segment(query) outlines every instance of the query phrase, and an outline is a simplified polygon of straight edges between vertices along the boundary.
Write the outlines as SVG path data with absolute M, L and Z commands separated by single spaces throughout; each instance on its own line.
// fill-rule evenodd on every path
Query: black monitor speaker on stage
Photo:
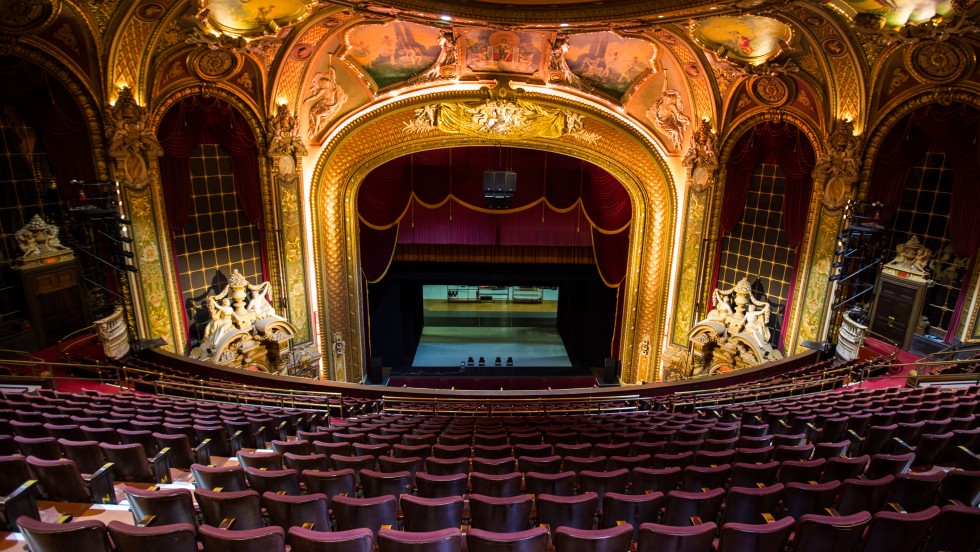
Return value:
M 621 364 L 619 360 L 607 357 L 605 360 L 602 375 L 601 385 L 617 385 L 620 383 L 619 379 L 619 375 Z
M 371 357 L 366 379 L 365 383 L 379 385 L 385 383 L 383 382 L 382 357 Z

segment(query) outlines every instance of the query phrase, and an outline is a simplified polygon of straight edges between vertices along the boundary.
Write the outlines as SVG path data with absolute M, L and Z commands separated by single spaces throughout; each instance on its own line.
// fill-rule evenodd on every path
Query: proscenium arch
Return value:
M 566 135 L 556 139 L 520 139 L 471 137 L 434 130 L 421 133 L 405 132 L 406 124 L 415 119 L 414 110 L 433 103 L 472 103 L 487 99 L 486 90 L 446 91 L 394 100 L 375 110 L 351 118 L 331 136 L 319 156 L 312 176 L 311 201 L 314 260 L 320 315 L 320 330 L 326 365 L 335 379 L 359 383 L 364 360 L 363 311 L 363 291 L 359 271 L 359 254 L 356 195 L 362 181 L 371 170 L 392 159 L 420 151 L 452 147 L 505 145 L 553 152 L 588 161 L 608 171 L 624 185 L 634 203 L 627 274 L 619 292 L 626 293 L 621 325 L 620 355 L 623 383 L 639 383 L 656 373 L 665 332 L 678 193 L 662 153 L 663 147 L 651 136 L 600 106 L 531 90 L 520 93 L 520 98 L 549 110 L 566 109 L 584 115 L 585 130 L 601 135 L 596 143 L 587 143 Z

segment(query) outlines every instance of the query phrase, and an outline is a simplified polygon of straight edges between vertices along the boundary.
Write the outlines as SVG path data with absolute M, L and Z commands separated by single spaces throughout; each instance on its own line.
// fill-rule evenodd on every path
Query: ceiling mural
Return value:
M 581 79 L 601 91 L 620 100 L 639 78 L 656 71 L 657 48 L 651 43 L 643 40 L 622 37 L 610 32 L 571 35 L 568 40 L 569 47 L 565 53 L 565 59 L 572 72 Z
M 744 16 L 717 16 L 695 21 L 691 26 L 691 34 L 695 41 L 704 48 L 716 54 L 719 58 L 756 65 L 763 64 L 778 55 L 792 40 L 792 31 L 789 26 L 772 18 L 750 15 Z
M 465 28 L 459 32 L 464 62 L 464 74 L 485 73 L 513 73 L 540 78 L 543 73 L 542 65 L 548 44 L 545 33 L 522 31 L 499 30 L 480 28 Z
M 432 65 L 438 57 L 441 50 L 439 42 L 441 31 L 432 27 L 401 21 L 380 25 L 369 25 L 356 27 L 347 33 L 346 40 L 347 50 L 343 57 L 354 62 L 366 72 L 380 89 L 408 79 L 420 73 Z
M 945 17 L 952 13 L 952 2 L 948 0 L 844 0 L 844 3 L 859 13 L 879 16 L 883 17 L 887 26 L 896 27 L 908 24 L 917 24 L 932 20 L 936 16 Z
M 198 17 L 212 30 L 218 33 L 249 38 L 275 34 L 282 28 L 302 20 L 311 14 L 316 4 L 314 0 L 199 0 L 200 6 Z

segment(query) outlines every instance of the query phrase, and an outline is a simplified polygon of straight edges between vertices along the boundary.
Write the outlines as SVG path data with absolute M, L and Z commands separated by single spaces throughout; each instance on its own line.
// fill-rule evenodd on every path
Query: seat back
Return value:
M 798 521 L 796 534 L 791 548 L 792 552 L 825 552 L 829 550 L 853 550 L 861 539 L 864 531 L 871 519 L 871 515 L 866 510 L 852 515 L 842 516 L 835 516 L 812 514 L 805 515 Z
M 622 552 L 630 549 L 633 532 L 633 528 L 629 523 L 608 528 L 592 530 L 585 530 L 567 526 L 558 528 L 554 533 L 554 543 L 556 552 Z
M 843 515 L 851 515 L 862 511 L 877 512 L 883 503 L 887 491 L 894 480 L 894 476 L 888 476 L 878 479 L 848 479 L 843 482 L 837 509 Z
M 343 531 L 326 532 L 295 527 L 291 527 L 287 532 L 286 541 L 292 552 L 373 552 L 374 537 L 369 529 L 355 529 Z
M 391 495 L 399 497 L 403 494 L 411 494 L 413 486 L 412 481 L 413 480 L 411 472 L 406 471 L 394 472 L 382 472 L 366 469 L 361 470 L 361 481 L 363 489 L 363 493 L 365 497 L 376 497 L 386 495 Z
M 299 478 L 297 472 L 291 469 L 265 470 L 250 467 L 245 469 L 245 476 L 250 488 L 262 493 L 269 492 L 282 492 L 289 495 L 300 495 Z
M 548 549 L 549 537 L 548 531 L 542 526 L 519 532 L 505 533 L 492 532 L 473 527 L 467 532 L 466 539 L 468 552 L 544 552 Z
M 723 526 L 730 523 L 747 524 L 757 524 L 766 523 L 763 514 L 777 516 L 784 487 L 778 483 L 771 486 L 761 488 L 755 487 L 734 487 L 729 490 L 725 500 L 725 510 L 722 520 Z
M 667 493 L 665 513 L 663 523 L 667 525 L 683 526 L 692 524 L 692 518 L 698 518 L 705 523 L 715 521 L 720 510 L 725 493 L 725 489 L 718 488 L 703 492 L 696 492 L 674 491 Z
M 4 496 L 8 495 L 27 481 L 33 479 L 30 468 L 24 457 L 20 456 L 0 456 L 0 496 Z
M 230 530 L 241 531 L 264 527 L 261 511 L 260 496 L 255 490 L 220 492 L 199 488 L 194 493 L 205 524 L 215 527 L 220 526 L 225 519 L 235 519 Z
M 140 527 L 114 520 L 109 522 L 107 526 L 108 532 L 116 548 L 116 552 L 197 552 L 196 526 L 189 524 L 178 524 L 158 526 Z
M 575 473 L 570 471 L 553 474 L 534 472 L 527 472 L 525 475 L 525 488 L 526 492 L 536 496 L 540 494 L 547 494 L 563 496 L 570 496 L 574 494 L 575 486 Z
M 224 492 L 230 492 L 247 490 L 246 481 L 244 470 L 240 467 L 236 466 L 226 466 L 222 467 L 210 466 L 195 463 L 190 466 L 191 472 L 198 487 L 208 490 L 215 490 L 220 488 Z
M 801 482 L 795 482 L 785 485 L 782 495 L 784 515 L 799 520 L 804 514 L 823 514 L 825 509 L 834 506 L 838 492 L 841 486 L 840 481 L 831 481 L 826 483 L 816 484 Z
M 139 444 L 143 446 L 146 457 L 153 457 L 159 452 L 160 448 L 156 440 L 153 436 L 152 432 L 145 430 L 140 430 L 116 429 L 121 444 Z
M 191 492 L 186 489 L 176 488 L 157 490 L 145 490 L 127 486 L 123 489 L 130 506 L 134 519 L 137 524 L 149 516 L 155 517 L 152 523 L 156 526 L 180 523 L 190 524 L 196 526 L 197 521 Z
M 418 496 L 429 498 L 440 498 L 452 496 L 462 496 L 467 490 L 468 480 L 468 476 L 464 473 L 448 475 L 433 475 L 426 473 L 418 473 L 415 480 Z
M 57 460 L 62 458 L 62 450 L 55 438 L 46 436 L 34 438 L 24 437 L 18 435 L 14 437 L 14 441 L 20 450 L 22 455 L 26 457 L 31 456 L 41 459 L 50 460 Z
M 269 516 L 271 525 L 275 525 L 287 530 L 292 527 L 305 527 L 318 531 L 330 531 L 331 527 L 328 515 L 327 497 L 319 493 L 298 496 L 282 495 L 271 492 L 267 492 L 262 495 L 262 504 L 265 508 Z
M 924 547 L 923 552 L 953 551 L 958 552 L 972 552 L 980 548 L 980 509 L 974 507 L 959 505 L 948 505 L 941 508 L 936 525 Z
M 473 493 L 491 496 L 504 497 L 515 496 L 521 493 L 521 474 L 517 471 L 509 474 L 502 474 L 496 475 L 476 473 L 472 473 L 470 479 L 471 488 Z
M 27 461 L 50 500 L 68 502 L 94 502 L 90 488 L 82 478 L 80 473 L 74 462 L 70 460 L 46 460 L 28 456 Z
M 726 523 L 721 527 L 718 552 L 783 552 L 788 541 L 795 522 L 792 517 L 786 517 L 771 523 L 753 523 L 749 524 L 737 523 Z
M 495 497 L 478 494 L 470 494 L 469 504 L 472 527 L 487 531 L 503 533 L 525 531 L 528 527 L 533 500 L 531 495 L 525 494 L 512 497 Z
M 707 522 L 697 525 L 672 526 L 650 523 L 643 523 L 640 527 L 637 543 L 637 552 L 659 552 L 667 550 L 681 552 L 711 552 L 713 539 L 718 526 L 713 522 Z
M 108 443 L 101 443 L 99 446 L 106 460 L 113 463 L 113 474 L 115 479 L 120 481 L 156 483 L 155 478 L 150 467 L 142 445 L 136 443 L 123 445 L 115 445 Z
M 363 498 L 336 496 L 332 501 L 332 507 L 336 519 L 337 529 L 341 531 L 358 528 L 366 528 L 371 530 L 372 534 L 376 536 L 382 525 L 397 526 L 397 498 L 391 494 L 377 497 Z
M 632 483 L 631 492 L 634 494 L 642 494 L 646 492 L 658 492 L 667 493 L 677 488 L 682 476 L 682 468 L 678 467 L 669 467 L 665 468 L 634 468 L 632 474 Z
M 601 528 L 612 528 L 620 522 L 628 523 L 633 529 L 632 540 L 637 540 L 639 527 L 645 521 L 658 519 L 660 511 L 665 503 L 665 497 L 663 493 L 659 492 L 638 495 L 607 492 L 602 500 L 602 513 Z
M 247 530 L 225 530 L 205 525 L 200 527 L 199 534 L 204 552 L 285 552 L 285 533 L 281 527 L 276 526 L 264 527 Z
M 87 552 L 113 552 L 106 530 L 106 526 L 99 520 L 84 520 L 65 523 L 47 523 L 23 516 L 16 520 L 22 535 L 29 548 L 32 552 L 62 552 L 68 550 L 75 550 Z
M 388 529 L 381 529 L 378 534 L 378 544 L 381 552 L 459 552 L 462 544 L 462 536 L 459 528 L 452 528 L 429 532 L 405 532 Z
M 539 523 L 548 525 L 553 536 L 556 529 L 564 526 L 582 529 L 592 529 L 598 505 L 598 495 L 593 492 L 588 492 L 577 495 L 567 497 L 545 494 L 537 495 L 537 510 Z
M 940 514 L 940 509 L 935 505 L 918 512 L 906 513 L 883 511 L 874 514 L 867 530 L 863 547 L 863 552 L 912 552 L 918 549 L 933 523 Z
M 426 532 L 452 528 L 459 528 L 462 524 L 464 502 L 462 496 L 456 496 L 441 498 L 431 498 L 419 497 L 408 494 L 402 494 L 400 500 L 401 507 L 404 517 L 404 530 L 414 532 Z

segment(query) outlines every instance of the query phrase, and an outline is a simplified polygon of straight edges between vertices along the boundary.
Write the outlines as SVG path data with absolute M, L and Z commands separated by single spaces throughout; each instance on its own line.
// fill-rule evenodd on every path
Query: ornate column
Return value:
M 831 133 L 824 142 L 813 171 L 814 191 L 821 205 L 814 232 L 814 246 L 802 304 L 803 311 L 796 348 L 800 350 L 803 339 L 820 342 L 827 340 L 827 335 L 833 289 L 828 278 L 843 214 L 842 207 L 853 197 L 860 170 L 860 161 L 864 141 L 854 134 L 854 123 L 847 118 L 836 122 Z
M 692 135 L 691 144 L 682 162 L 687 169 L 688 194 L 683 237 L 683 247 L 677 286 L 677 303 L 672 330 L 672 344 L 688 348 L 688 332 L 695 322 L 701 319 L 708 310 L 702 299 L 707 296 L 703 288 L 707 283 L 707 271 L 710 263 L 706 256 L 710 249 L 707 245 L 710 220 L 708 215 L 718 175 L 719 166 L 716 153 L 718 145 L 718 140 L 709 120 L 704 119 Z
M 147 128 L 147 116 L 145 107 L 138 105 L 129 87 L 119 89 L 118 99 L 105 110 L 106 131 L 109 144 L 108 151 L 112 159 L 111 174 L 119 184 L 120 216 L 130 220 L 130 228 L 123 224 L 122 235 L 133 240 L 131 244 L 124 244 L 134 255 L 134 265 L 139 271 L 120 278 L 124 294 L 128 291 L 128 321 L 140 338 L 162 338 L 167 341 L 167 350 L 183 351 L 184 338 L 174 322 L 182 316 L 177 291 L 167 283 L 175 281 L 171 264 L 165 260 L 171 258 L 158 165 L 158 159 L 163 150 L 152 131 Z
M 280 267 L 280 281 L 273 283 L 278 288 L 275 295 L 280 298 L 277 308 L 296 329 L 291 353 L 295 361 L 303 359 L 311 360 L 320 358 L 311 334 L 309 305 L 305 275 L 306 259 L 303 244 L 303 233 L 301 179 L 301 158 L 309 153 L 300 136 L 300 126 L 296 115 L 292 114 L 286 105 L 278 105 L 275 114 L 267 120 L 267 133 L 268 155 L 272 169 L 273 185 L 273 203 L 278 209 L 272 213 L 273 220 L 276 260 Z

